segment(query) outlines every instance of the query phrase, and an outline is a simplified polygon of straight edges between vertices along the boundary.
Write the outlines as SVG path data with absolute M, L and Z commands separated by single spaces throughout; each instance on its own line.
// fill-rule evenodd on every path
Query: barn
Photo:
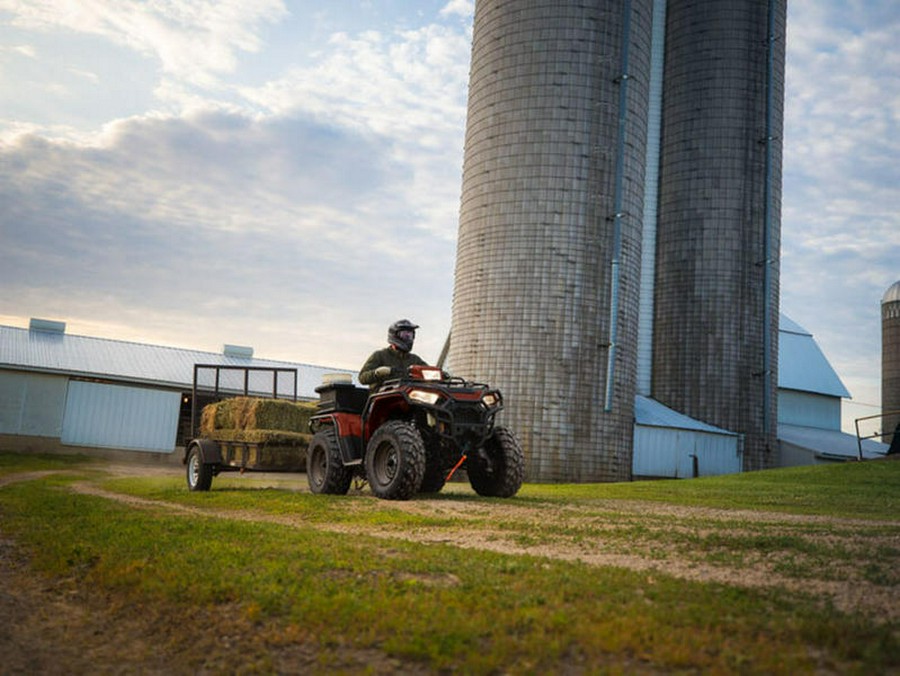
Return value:
M 858 441 L 857 436 L 841 432 L 841 400 L 851 396 L 809 331 L 782 314 L 780 322 L 779 345 L 778 434 L 780 449 L 780 467 L 845 461 L 862 457 L 866 459 L 882 457 L 887 453 L 888 445 L 871 440 Z
M 884 457 L 889 446 L 870 440 L 858 441 L 857 436 L 841 432 L 841 401 L 850 395 L 810 332 L 782 313 L 779 325 L 778 408 L 778 445 L 775 466 L 785 467 L 856 459 L 861 451 L 864 458 Z M 650 398 L 638 396 L 635 403 L 633 474 L 634 478 L 651 477 L 677 478 L 734 473 L 742 470 L 743 439 L 740 435 L 696 420 L 677 412 Z
M 181 454 L 175 452 L 191 434 L 190 425 L 194 397 L 210 401 L 216 372 L 220 374 L 219 391 L 238 393 L 244 388 L 248 393 L 311 400 L 316 398 L 315 389 L 333 368 L 254 358 L 252 348 L 225 344 L 221 353 L 216 353 L 68 334 L 64 322 L 32 319 L 28 329 L 0 325 L 0 443 L 4 449 L 34 452 L 85 452 L 95 455 L 180 462 Z M 244 370 L 234 371 L 229 367 L 252 367 L 253 380 L 242 381 Z M 195 369 L 195 364 L 224 367 L 199 369 L 197 379 L 201 387 L 194 393 Z

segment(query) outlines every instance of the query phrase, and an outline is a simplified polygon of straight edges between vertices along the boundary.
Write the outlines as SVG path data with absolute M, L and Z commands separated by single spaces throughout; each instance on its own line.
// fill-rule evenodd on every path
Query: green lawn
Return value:
M 177 619 L 205 613 L 213 635 L 225 623 L 255 638 L 232 656 L 236 670 L 275 671 L 274 654 L 298 644 L 314 647 L 322 670 L 339 663 L 342 651 L 374 651 L 423 669 L 484 673 L 692 671 L 730 673 L 884 673 L 900 669 L 899 625 L 871 611 L 840 610 L 829 597 L 803 588 L 811 577 L 826 585 L 857 581 L 890 598 L 897 598 L 900 559 L 900 462 L 874 462 L 760 472 L 709 479 L 590 485 L 527 485 L 509 501 L 481 499 L 464 486 L 452 483 L 438 498 L 401 505 L 374 499 L 367 492 L 336 497 L 265 487 L 245 477 L 218 476 L 210 493 L 188 493 L 182 477 L 112 478 L 84 459 L 0 454 L 0 474 L 42 470 L 58 472 L 0 486 L 0 533 L 28 551 L 34 571 L 54 579 L 68 578 L 84 589 L 100 590 L 117 600 Z M 787 584 L 750 586 L 679 578 L 666 571 L 673 563 L 741 573 L 764 565 Z M 555 548 L 565 552 L 604 553 L 658 561 L 653 569 L 592 563 L 540 553 Z M 75 481 L 155 502 L 136 505 L 70 490 Z M 462 547 L 454 540 L 470 531 L 496 547 Z M 192 669 L 209 668 L 209 655 L 193 654 Z M 766 511 L 767 520 L 748 519 L 747 511 Z M 819 515 L 781 521 L 779 515 Z

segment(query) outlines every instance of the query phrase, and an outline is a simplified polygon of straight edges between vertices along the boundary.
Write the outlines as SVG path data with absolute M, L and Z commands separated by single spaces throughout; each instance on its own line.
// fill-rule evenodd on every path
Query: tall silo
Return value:
M 900 280 L 887 289 L 881 301 L 882 325 L 882 413 L 900 411 Z M 900 415 L 888 415 L 883 419 L 882 428 L 886 433 L 882 440 L 887 443 L 892 443 L 893 439 L 891 435 L 900 423 Z
M 785 32 L 785 0 L 668 0 L 664 72 L 655 301 L 652 394 L 658 401 L 698 419 L 744 435 L 744 470 L 773 466 L 776 443 L 776 407 L 781 175 Z
M 455 373 L 496 384 L 504 391 L 507 407 L 502 419 L 518 434 L 526 453 L 530 481 L 619 480 L 630 478 L 636 343 L 643 171 L 650 33 L 650 0 L 580 2 L 561 0 L 477 0 L 475 11 L 459 234 L 449 361 Z

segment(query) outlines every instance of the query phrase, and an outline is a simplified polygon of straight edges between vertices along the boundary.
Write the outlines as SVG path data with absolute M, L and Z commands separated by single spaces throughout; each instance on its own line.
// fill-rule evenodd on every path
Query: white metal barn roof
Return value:
M 193 382 L 193 368 L 196 363 L 238 366 L 297 368 L 297 395 L 306 398 L 316 398 L 315 388 L 322 383 L 322 375 L 339 369 L 247 357 L 238 357 L 217 353 L 66 334 L 60 330 L 39 330 L 0 326 L 0 368 L 104 379 L 190 390 Z M 279 395 L 293 393 L 293 383 L 281 378 L 279 382 Z M 264 386 L 271 392 L 271 381 Z
M 705 423 L 678 412 L 648 397 L 637 395 L 635 399 L 635 423 L 650 427 L 664 427 L 731 436 L 737 436 L 736 433 Z
M 854 459 L 858 457 L 861 448 L 863 458 L 868 459 L 884 457 L 888 449 L 888 445 L 869 439 L 858 440 L 856 436 L 835 430 L 807 427 L 781 423 L 778 427 L 778 437 L 782 441 L 814 453 L 818 457 L 823 459 L 842 460 Z
M 850 394 L 816 342 L 811 333 L 783 314 L 780 315 L 778 373 L 778 388 L 796 390 L 845 398 L 849 398 Z

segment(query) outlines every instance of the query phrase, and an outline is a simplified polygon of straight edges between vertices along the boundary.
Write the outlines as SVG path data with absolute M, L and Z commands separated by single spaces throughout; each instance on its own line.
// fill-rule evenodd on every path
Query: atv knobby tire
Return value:
M 307 455 L 307 476 L 310 489 L 314 494 L 346 494 L 351 484 L 353 475 L 352 469 L 343 465 L 335 428 L 327 428 L 321 430 L 314 435 L 309 447 Z
M 383 499 L 407 500 L 420 490 L 425 472 L 426 456 L 424 445 L 420 433 L 413 424 L 403 421 L 393 420 L 385 423 L 374 432 L 367 445 L 365 464 L 368 483 L 376 496 Z
M 439 493 L 445 485 L 447 472 L 441 462 L 441 454 L 437 452 L 427 453 L 426 462 L 426 467 L 420 491 L 422 493 Z
M 524 456 L 518 441 L 510 430 L 504 427 L 496 427 L 485 443 L 484 450 L 489 462 L 477 457 L 471 458 L 467 462 L 467 469 L 471 486 L 479 495 L 491 497 L 511 497 L 518 491 L 524 480 Z

